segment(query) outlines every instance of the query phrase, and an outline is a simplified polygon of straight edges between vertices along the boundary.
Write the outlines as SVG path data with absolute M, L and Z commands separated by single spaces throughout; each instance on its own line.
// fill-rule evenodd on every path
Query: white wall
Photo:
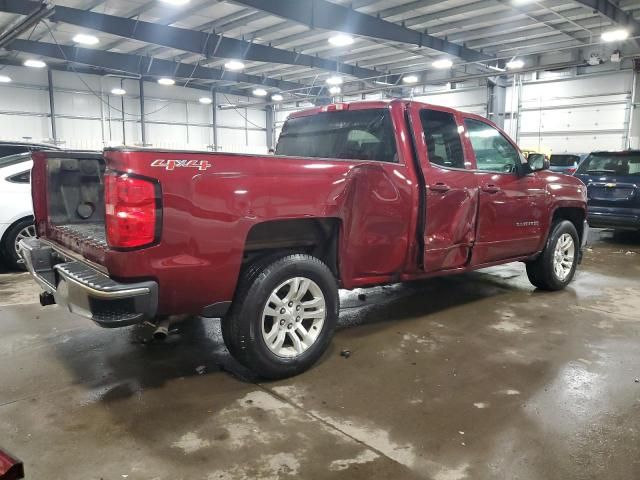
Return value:
M 520 89 L 520 110 L 519 125 L 514 121 L 506 120 L 505 129 L 515 138 L 517 134 L 520 147 L 560 153 L 566 152 L 585 153 L 600 149 L 620 149 L 625 147 L 627 125 L 629 114 L 632 79 L 632 72 L 618 72 L 602 75 L 536 80 L 524 82 Z M 507 112 L 512 111 L 512 86 L 507 91 Z M 513 98 L 517 108 L 518 87 Z
M 97 149 L 112 145 L 138 145 L 142 144 L 138 80 L 54 71 L 53 76 L 57 139 L 64 148 Z M 160 148 L 192 149 L 203 150 L 211 149 L 214 139 L 212 106 L 199 104 L 198 98 L 210 95 L 205 91 L 181 87 L 167 87 L 145 81 L 145 114 L 146 144 Z M 19 67 L 5 67 L 1 73 L 12 77 L 13 83 L 0 85 L 0 140 L 19 140 L 29 136 L 33 141 L 50 141 L 52 137 L 46 70 L 38 70 Z M 264 110 L 239 106 L 237 110 L 218 110 L 217 114 L 219 151 L 262 153 L 267 152 L 266 115 Z M 249 103 L 249 98 L 218 94 L 218 103 Z M 111 89 L 122 86 L 128 93 L 123 97 L 110 95 Z

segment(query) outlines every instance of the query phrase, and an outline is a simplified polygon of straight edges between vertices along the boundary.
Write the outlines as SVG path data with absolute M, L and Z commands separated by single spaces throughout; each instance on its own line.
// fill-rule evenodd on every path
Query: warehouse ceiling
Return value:
M 420 84 L 434 78 L 466 78 L 540 66 L 548 55 L 552 67 L 580 64 L 590 53 L 602 51 L 605 61 L 612 50 L 619 49 L 628 57 L 640 52 L 636 37 L 640 35 L 640 1 L 492 0 L 272 0 L 61 0 L 51 3 L 45 13 L 31 21 L 18 37 L 0 37 L 0 46 L 4 47 L 0 62 L 19 65 L 29 58 L 40 58 L 54 68 L 114 72 L 151 78 L 170 77 L 191 86 L 251 95 L 257 86 L 269 94 L 282 93 L 286 97 L 327 94 L 332 86 L 348 91 Z M 23 0 L 0 0 L 0 30 L 6 33 L 27 22 L 30 15 L 47 2 Z M 623 41 L 603 44 L 602 33 L 624 30 L 630 37 Z M 95 45 L 81 45 L 73 38 L 79 33 L 98 37 Z M 331 78 L 340 77 L 341 86 L 326 83 Z M 242 68 L 232 70 L 231 60 L 241 62 Z M 346 46 L 335 46 L 336 41 L 353 42 Z

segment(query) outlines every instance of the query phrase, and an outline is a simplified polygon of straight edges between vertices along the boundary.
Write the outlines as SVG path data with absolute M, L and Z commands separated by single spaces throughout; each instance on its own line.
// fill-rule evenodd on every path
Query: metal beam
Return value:
M 208 58 L 215 57 L 304 66 L 332 71 L 338 71 L 359 78 L 368 78 L 378 75 L 378 71 L 361 68 L 314 56 L 226 37 L 210 32 L 197 31 L 104 14 L 56 5 L 52 20 L 77 25 L 122 37 L 202 55 Z M 0 0 L 0 11 L 18 14 L 27 15 L 40 4 L 32 0 Z
M 592 9 L 594 12 L 598 13 L 618 25 L 629 29 L 631 36 L 640 34 L 640 22 L 635 19 L 631 13 L 626 12 L 609 0 L 574 0 L 575 2 Z
M 323 0 L 280 0 L 276 1 L 262 0 L 232 0 L 236 3 L 248 6 L 310 27 L 353 34 L 383 40 L 411 44 L 432 49 L 458 57 L 466 61 L 483 61 L 493 59 L 490 55 L 424 33 L 356 11 L 350 8 Z
M 141 135 L 141 142 L 144 147 L 146 143 L 146 136 L 145 113 L 145 104 L 144 83 L 144 79 L 141 77 L 139 80 L 139 95 L 140 113 Z
M 49 43 L 18 39 L 12 42 L 7 48 L 11 50 L 40 55 L 65 61 L 98 67 L 104 69 L 151 77 L 172 77 L 212 81 L 222 80 L 247 83 L 275 88 L 281 90 L 292 90 L 305 88 L 305 86 L 297 83 L 278 80 L 195 65 L 134 55 L 76 47 L 65 46 Z
M 55 144 L 57 141 L 56 114 L 55 108 L 54 89 L 52 73 L 51 69 L 48 69 L 47 73 L 48 85 L 48 91 L 50 107 L 50 118 L 51 124 L 52 138 Z

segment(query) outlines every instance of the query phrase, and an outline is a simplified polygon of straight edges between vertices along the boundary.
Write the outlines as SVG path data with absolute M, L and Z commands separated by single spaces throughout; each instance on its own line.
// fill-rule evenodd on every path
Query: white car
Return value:
M 24 238 L 35 236 L 35 228 L 33 224 L 33 212 L 30 183 L 30 175 L 32 164 L 31 153 L 24 153 L 0 158 L 0 252 L 5 264 L 10 268 L 22 268 L 22 261 L 18 254 L 18 242 Z

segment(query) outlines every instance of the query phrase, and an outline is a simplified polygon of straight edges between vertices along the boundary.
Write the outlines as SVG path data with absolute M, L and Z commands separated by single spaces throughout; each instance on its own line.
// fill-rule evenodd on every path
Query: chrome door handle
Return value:
M 439 192 L 444 193 L 450 190 L 450 186 L 447 185 L 439 182 L 429 187 L 431 191 Z

